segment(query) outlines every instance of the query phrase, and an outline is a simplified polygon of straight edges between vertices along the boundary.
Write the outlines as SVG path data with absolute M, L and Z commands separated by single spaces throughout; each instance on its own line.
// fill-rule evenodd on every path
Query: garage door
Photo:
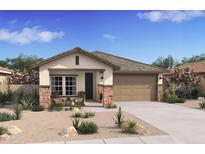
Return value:
M 156 100 L 156 76 L 150 75 L 114 75 L 114 101 L 152 101 Z

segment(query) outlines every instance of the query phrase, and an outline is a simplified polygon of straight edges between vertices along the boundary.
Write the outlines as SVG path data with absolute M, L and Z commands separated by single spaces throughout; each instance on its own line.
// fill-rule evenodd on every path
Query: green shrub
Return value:
M 116 115 L 116 119 L 114 119 L 116 127 L 121 128 L 121 127 L 124 122 L 124 117 L 122 113 L 121 107 L 120 106 Z
M 4 112 L 0 112 L 0 122 L 8 121 L 15 120 L 16 119 L 16 115 L 11 113 Z
M 117 107 L 117 105 L 113 103 L 107 103 L 106 105 L 105 103 L 105 108 L 108 109 L 118 108 Z
M 82 118 L 87 118 L 95 116 L 95 113 L 93 112 L 85 112 L 82 114 L 81 115 Z
M 37 112 L 43 111 L 44 109 L 42 106 L 38 105 L 33 105 L 32 107 L 32 111 Z
M 73 127 L 77 130 L 79 129 L 80 123 L 80 119 L 74 118 L 76 119 L 72 120 Z
M 62 111 L 63 110 L 64 104 L 60 103 L 56 102 L 58 103 L 55 102 L 55 103 L 50 104 L 48 108 L 48 111 Z
M 177 98 L 176 101 L 176 103 L 184 103 L 186 100 L 183 98 Z
M 15 112 L 15 120 L 20 120 L 20 119 L 22 115 L 22 106 L 19 104 L 18 104 L 15 109 L 14 114 Z
M 34 101 L 30 95 L 24 95 L 20 101 L 19 104 L 21 104 L 23 110 L 28 110 L 32 109 L 32 108 Z
M 88 121 L 84 122 L 84 120 L 80 125 L 78 129 L 78 132 L 81 134 L 90 134 L 97 133 L 98 129 L 98 126 L 93 122 L 86 122 Z
M 123 133 L 136 134 L 137 133 L 136 130 L 136 123 L 134 121 L 126 120 L 122 125 L 121 129 Z
M 81 113 L 80 112 L 76 112 L 72 114 L 72 117 L 76 118 L 80 118 L 81 117 Z
M 7 129 L 3 127 L 0 127 L 0 135 L 6 134 L 7 133 Z
M 0 102 L 1 104 L 5 104 L 5 103 L 13 100 L 14 95 L 13 91 L 9 88 L 8 87 L 7 91 L 3 92 L 0 92 Z
M 174 94 L 176 93 L 171 90 L 170 90 L 164 94 L 164 101 L 170 103 L 176 103 L 178 98 L 176 94 Z
M 196 99 L 197 99 L 199 95 L 198 88 L 194 87 L 193 89 L 192 87 L 190 94 L 191 94 L 191 98 Z
M 203 102 L 199 103 L 199 106 L 201 109 L 205 109 L 205 101 L 201 101 Z

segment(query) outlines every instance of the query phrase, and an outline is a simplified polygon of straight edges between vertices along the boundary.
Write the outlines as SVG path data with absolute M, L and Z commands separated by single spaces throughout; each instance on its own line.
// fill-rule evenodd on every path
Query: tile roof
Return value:
M 165 70 L 162 68 L 161 68 L 147 64 L 132 60 L 121 57 L 120 57 L 106 53 L 98 51 L 96 51 L 92 53 L 92 54 L 99 57 L 100 58 L 110 62 L 120 67 L 120 69 L 115 71 L 115 73 L 163 73 Z
M 11 74 L 12 72 L 10 69 L 3 67 L 0 66 L 0 73 L 7 74 Z
M 205 73 L 205 60 L 201 60 L 203 61 L 193 62 L 181 65 L 177 68 L 182 69 L 188 68 L 191 69 L 195 72 L 200 73 Z

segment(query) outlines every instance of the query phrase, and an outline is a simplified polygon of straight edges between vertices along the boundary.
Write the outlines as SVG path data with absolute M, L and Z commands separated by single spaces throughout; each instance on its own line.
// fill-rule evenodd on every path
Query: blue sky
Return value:
M 36 55 L 39 57 L 47 58 L 67 50 L 78 46 L 89 51 L 93 51 L 98 50 L 147 63 L 151 63 L 159 56 L 164 56 L 171 55 L 179 60 L 183 57 L 189 57 L 195 54 L 200 54 L 205 52 L 205 11 L 0 11 L 0 59 L 4 59 L 7 57 L 15 57 L 21 53 L 28 55 Z

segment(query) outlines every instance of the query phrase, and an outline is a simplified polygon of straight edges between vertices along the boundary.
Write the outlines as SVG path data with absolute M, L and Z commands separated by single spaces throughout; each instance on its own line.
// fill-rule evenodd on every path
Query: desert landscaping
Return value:
M 22 118 L 19 120 L 9 121 L 5 122 L 1 122 L 0 125 L 1 126 L 6 128 L 10 126 L 15 126 L 22 131 L 17 134 L 13 135 L 9 135 L 9 139 L 6 141 L 1 141 L 2 144 L 9 143 L 15 144 L 24 143 L 40 143 L 45 142 L 64 141 L 65 137 L 60 134 L 63 130 L 67 128 L 72 126 L 72 115 L 74 111 L 54 111 L 50 112 L 45 110 L 46 111 L 37 112 L 27 111 L 23 111 Z M 106 138 L 129 137 L 133 136 L 142 135 L 161 135 L 165 134 L 165 133 L 141 120 L 136 118 L 129 114 L 123 111 L 124 118 L 136 122 L 136 127 L 137 133 L 133 134 L 122 133 L 120 129 L 116 128 L 115 124 L 114 119 L 117 113 L 112 111 L 111 112 L 107 112 L 96 112 L 94 117 L 86 118 L 80 118 L 80 121 L 87 121 L 94 122 L 98 127 L 97 133 L 88 135 L 81 134 L 67 139 L 70 140 L 81 140 L 85 139 Z M 10 111 L 12 110 L 6 109 L 0 109 L 0 112 Z

